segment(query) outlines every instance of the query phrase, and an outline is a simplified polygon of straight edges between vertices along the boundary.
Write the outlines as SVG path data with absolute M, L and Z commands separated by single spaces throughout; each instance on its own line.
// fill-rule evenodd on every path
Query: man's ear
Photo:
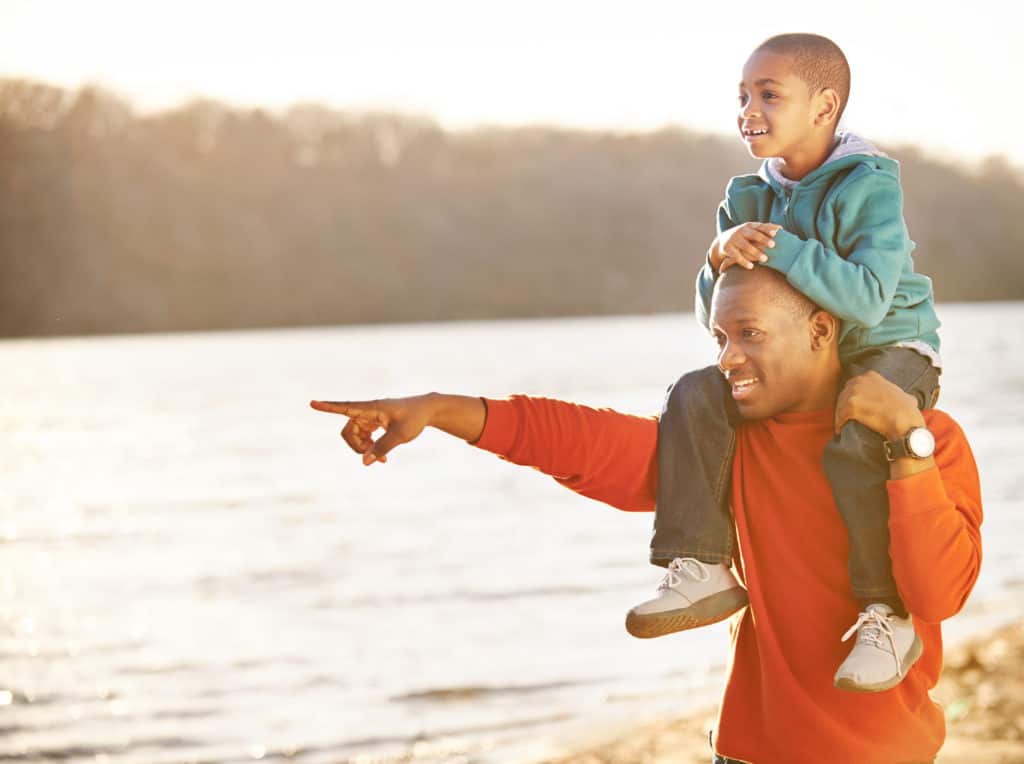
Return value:
M 816 309 L 809 318 L 811 345 L 812 350 L 821 350 L 828 347 L 836 339 L 838 332 L 838 320 L 830 313 L 822 309 Z
M 841 100 L 837 91 L 832 88 L 824 88 L 817 93 L 814 98 L 815 118 L 815 124 L 818 126 L 827 126 L 835 123 L 838 119 L 839 112 L 841 105 Z

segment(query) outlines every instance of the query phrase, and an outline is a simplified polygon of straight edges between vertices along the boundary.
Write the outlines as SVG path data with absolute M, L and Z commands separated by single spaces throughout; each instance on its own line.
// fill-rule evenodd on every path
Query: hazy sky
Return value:
M 797 2 L 612 2 L 565 0 L 494 2 L 479 0 L 288 2 L 89 0 L 0 0 L 0 76 L 25 76 L 63 85 L 99 82 L 145 108 L 161 108 L 201 94 L 239 104 L 279 106 L 309 99 L 339 106 L 390 108 L 432 115 L 449 126 L 543 122 L 592 127 L 651 128 L 670 123 L 733 133 L 737 83 L 742 63 L 752 47 L 772 33 L 810 30 L 831 37 L 845 50 L 853 70 L 853 90 L 845 125 L 881 142 L 911 142 L 931 153 L 970 159 L 1001 152 L 1024 168 L 1024 145 L 1015 137 L 1024 124 L 1023 43 L 1007 12 L 1009 5 L 987 0 L 964 3 L 801 0 Z

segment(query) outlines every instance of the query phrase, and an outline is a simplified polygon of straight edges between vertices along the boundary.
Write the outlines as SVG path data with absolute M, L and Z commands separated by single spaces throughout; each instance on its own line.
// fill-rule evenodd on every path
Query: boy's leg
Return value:
M 921 652 L 921 643 L 896 588 L 889 555 L 889 509 L 886 482 L 889 477 L 889 466 L 883 451 L 883 437 L 857 422 L 849 422 L 825 448 L 824 467 L 832 488 L 837 507 L 847 527 L 850 545 L 849 567 L 851 586 L 862 610 L 857 622 L 843 638 L 858 634 L 853 650 L 837 671 L 834 682 L 838 688 L 858 691 L 881 691 L 897 685 Z M 919 408 L 932 407 L 938 394 L 938 372 L 928 359 L 911 349 L 890 347 L 873 350 L 859 356 L 844 368 L 844 380 L 870 370 L 875 371 L 918 399 Z
M 669 567 L 655 597 L 631 609 L 626 618 L 626 629 L 636 637 L 655 637 L 721 621 L 747 604 L 747 595 L 729 568 L 733 539 L 732 521 L 728 506 L 728 492 L 735 438 L 730 409 L 733 403 L 724 379 L 716 366 L 683 375 L 669 390 L 659 424 L 658 445 L 659 480 L 654 531 L 651 547 L 651 562 Z
M 716 366 L 685 374 L 669 389 L 659 422 L 658 435 L 658 485 L 650 559 L 653 564 L 667 566 L 674 558 L 689 557 L 708 564 L 731 563 L 733 532 L 728 497 L 735 440 L 734 422 L 738 419 L 726 380 Z
M 889 466 L 883 451 L 884 438 L 857 422 L 848 422 L 837 437 L 825 447 L 824 468 L 832 488 L 837 507 L 847 527 L 850 544 L 849 571 L 854 596 L 864 605 L 875 603 L 886 603 L 900 616 L 906 612 L 897 592 L 889 558 L 888 499 L 886 483 L 889 478 Z M 920 409 L 931 407 L 938 387 L 938 373 L 928 358 L 908 348 L 889 347 L 872 350 L 857 357 L 844 368 L 844 381 L 872 369 L 917 398 Z

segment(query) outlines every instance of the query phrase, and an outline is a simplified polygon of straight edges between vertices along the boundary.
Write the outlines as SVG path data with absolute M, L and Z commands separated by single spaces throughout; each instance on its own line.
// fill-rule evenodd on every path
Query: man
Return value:
M 939 411 L 920 412 L 914 398 L 873 372 L 854 378 L 841 389 L 837 318 L 811 304 L 778 273 L 759 267 L 752 270 L 731 269 L 716 283 L 709 322 L 720 346 L 719 366 L 743 404 L 732 474 L 731 500 L 737 543 L 733 562 L 750 604 L 732 620 L 732 653 L 714 741 L 716 761 L 904 763 L 932 761 L 945 736 L 942 710 L 927 697 L 942 668 L 941 621 L 960 610 L 977 577 L 981 560 L 980 525 L 982 518 L 977 470 L 965 437 L 952 419 Z M 354 403 L 312 402 L 316 409 L 350 417 L 341 434 L 367 465 L 386 461 L 389 452 L 431 425 L 516 463 L 538 468 L 573 490 L 625 510 L 652 510 L 657 488 L 657 420 L 520 395 L 502 401 L 432 394 L 412 398 Z M 822 449 L 835 432 L 852 419 L 883 435 L 893 454 L 889 482 L 891 555 L 895 579 L 923 645 L 923 654 L 894 689 L 874 694 L 848 693 L 833 687 L 832 674 L 845 649 L 834 636 L 858 616 L 846 569 L 848 540 L 822 466 Z M 878 623 L 858 634 L 860 648 L 899 655 L 891 633 Z M 907 448 L 907 438 L 923 429 L 934 437 L 934 454 Z M 665 576 L 701 578 L 700 562 Z

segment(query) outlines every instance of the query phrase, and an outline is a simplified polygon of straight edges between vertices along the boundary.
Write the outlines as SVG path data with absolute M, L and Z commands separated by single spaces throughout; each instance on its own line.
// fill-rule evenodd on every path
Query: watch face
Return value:
M 928 458 L 933 454 L 935 446 L 934 438 L 931 432 L 922 426 L 911 431 L 907 438 L 907 445 L 912 454 L 918 458 Z

